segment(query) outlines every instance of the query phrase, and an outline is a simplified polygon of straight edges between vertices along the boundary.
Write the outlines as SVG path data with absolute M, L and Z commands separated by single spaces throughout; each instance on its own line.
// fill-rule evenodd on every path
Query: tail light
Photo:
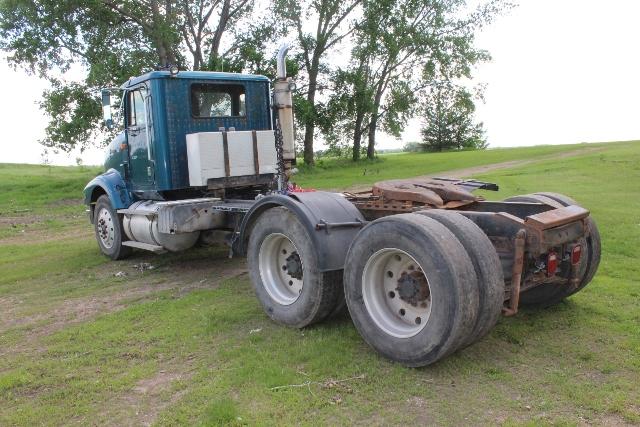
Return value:
M 549 277 L 554 276 L 557 270 L 558 264 L 558 257 L 556 253 L 552 251 L 548 253 L 546 266 L 547 264 L 547 276 Z
M 578 264 L 581 258 L 582 250 L 582 249 L 581 245 L 576 245 L 572 248 L 571 253 L 571 261 L 572 265 L 574 265 Z

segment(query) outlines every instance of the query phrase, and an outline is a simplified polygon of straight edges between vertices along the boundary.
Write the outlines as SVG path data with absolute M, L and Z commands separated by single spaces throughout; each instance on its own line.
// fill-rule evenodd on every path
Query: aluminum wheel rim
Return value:
M 304 267 L 300 258 L 300 255 L 296 247 L 288 237 L 280 233 L 274 233 L 265 237 L 261 245 L 258 258 L 259 268 L 261 279 L 265 289 L 272 299 L 282 305 L 291 305 L 298 299 L 302 291 L 303 285 L 303 277 Z M 297 277 L 292 276 L 287 265 L 291 265 L 291 259 L 297 255 L 300 266 L 300 271 L 294 273 Z
M 375 324 L 386 333 L 397 338 L 409 338 L 419 333 L 427 325 L 431 311 L 431 290 L 423 270 L 413 257 L 406 252 L 396 248 L 385 248 L 374 253 L 369 259 L 364 267 L 362 279 L 362 293 L 365 306 Z M 407 298 L 408 289 L 419 290 L 418 294 Z M 400 279 L 403 284 L 409 282 L 410 286 L 400 285 Z
M 108 249 L 112 248 L 114 244 L 115 238 L 115 233 L 113 219 L 109 210 L 105 208 L 101 208 L 98 214 L 97 223 L 97 233 L 100 240 L 103 246 Z

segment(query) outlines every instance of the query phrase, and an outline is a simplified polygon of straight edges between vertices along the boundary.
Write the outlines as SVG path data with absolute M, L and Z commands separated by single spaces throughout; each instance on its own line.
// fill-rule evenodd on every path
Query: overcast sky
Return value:
M 490 147 L 497 147 L 640 139 L 639 101 L 640 97 L 640 50 L 638 44 L 640 40 L 640 0 L 519 0 L 520 6 L 501 18 L 478 36 L 477 46 L 489 50 L 493 57 L 492 62 L 481 66 L 476 73 L 476 83 L 487 83 L 486 102 L 478 107 L 478 119 L 484 122 Z M 37 142 L 43 135 L 46 122 L 37 104 L 46 83 L 19 71 L 14 71 L 3 61 L 0 65 L 0 93 L 4 100 L 0 105 L 0 120 L 2 131 L 0 162 L 42 163 L 42 147 Z M 400 141 L 384 136 L 379 137 L 379 148 L 401 147 L 406 142 L 419 139 L 420 122 L 414 119 Z M 85 164 L 101 164 L 103 160 L 102 150 L 90 150 L 81 155 Z M 53 164 L 74 164 L 79 153 L 50 155 Z

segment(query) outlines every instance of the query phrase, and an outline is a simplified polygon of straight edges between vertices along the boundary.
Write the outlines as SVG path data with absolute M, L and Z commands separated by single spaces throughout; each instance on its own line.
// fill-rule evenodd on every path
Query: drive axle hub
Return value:
M 297 252 L 293 252 L 290 256 L 286 258 L 286 268 L 287 274 L 291 277 L 296 279 L 301 280 L 303 276 L 303 270 L 302 265 L 299 254 Z
M 415 307 L 424 302 L 428 299 L 430 293 L 427 281 L 423 273 L 419 271 L 414 271 L 409 273 L 403 272 L 398 280 L 396 289 L 401 300 L 405 301 Z

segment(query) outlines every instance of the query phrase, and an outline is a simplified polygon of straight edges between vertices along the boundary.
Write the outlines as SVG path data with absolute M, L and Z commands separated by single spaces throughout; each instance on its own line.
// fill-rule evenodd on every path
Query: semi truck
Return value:
M 548 307 L 583 289 L 595 277 L 601 252 L 599 231 L 588 210 L 562 194 L 543 192 L 512 197 L 502 201 L 488 201 L 473 192 L 478 189 L 499 190 L 496 184 L 469 179 L 421 178 L 382 181 L 363 193 L 304 191 L 290 182 L 295 165 L 294 126 L 292 94 L 296 84 L 286 74 L 285 59 L 288 47 L 283 45 L 277 55 L 277 77 L 273 82 L 265 76 L 216 72 L 181 71 L 174 67 L 131 78 L 118 89 L 122 94 L 118 113 L 111 116 L 113 89 L 102 90 L 104 120 L 107 127 L 121 129 L 109 145 L 104 171 L 84 188 L 84 199 L 101 253 L 115 260 L 127 257 L 134 249 L 160 253 L 186 250 L 198 243 L 219 240 L 221 234 L 233 255 L 246 257 L 252 287 L 267 316 L 286 327 L 303 328 L 346 310 L 365 342 L 386 358 L 410 367 L 429 365 L 483 338 L 493 328 L 501 315 L 514 316 L 521 306 Z

